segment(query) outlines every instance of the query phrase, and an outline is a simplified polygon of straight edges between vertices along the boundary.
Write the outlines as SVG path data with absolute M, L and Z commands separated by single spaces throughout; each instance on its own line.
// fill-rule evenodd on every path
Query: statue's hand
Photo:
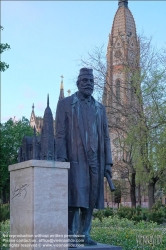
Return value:
M 67 161 L 63 158 L 58 158 L 57 161 L 60 162 L 65 162 Z
M 105 165 L 104 175 L 106 178 L 106 174 L 109 173 L 109 174 L 112 179 L 112 165 L 110 163 L 109 165 Z

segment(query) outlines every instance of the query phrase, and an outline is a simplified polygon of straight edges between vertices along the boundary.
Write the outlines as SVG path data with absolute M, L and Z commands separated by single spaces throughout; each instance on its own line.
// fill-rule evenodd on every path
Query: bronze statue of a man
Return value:
M 82 68 L 80 70 L 77 82 L 78 91 L 72 95 L 59 101 L 58 104 L 56 114 L 56 132 L 57 154 L 57 160 L 70 162 L 70 168 L 68 178 L 68 224 L 69 234 L 75 234 L 84 235 L 84 245 L 96 245 L 97 243 L 90 238 L 90 233 L 93 208 L 104 209 L 104 177 L 107 173 L 111 174 L 112 159 L 111 155 L 110 140 L 108 131 L 108 127 L 105 108 L 102 104 L 96 101 L 92 96 L 94 88 L 94 78 L 92 69 Z M 77 220 L 74 219 L 77 214 L 79 218 L 79 226 Z M 75 228 L 77 228 L 78 232 L 75 232 Z M 77 221 L 75 225 L 73 224 Z

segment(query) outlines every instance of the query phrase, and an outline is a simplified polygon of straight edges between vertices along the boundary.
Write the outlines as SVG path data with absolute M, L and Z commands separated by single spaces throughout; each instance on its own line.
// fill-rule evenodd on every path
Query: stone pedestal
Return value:
M 41 249 L 48 250 L 54 249 L 63 250 L 67 250 L 68 218 L 68 171 L 70 164 L 66 162 L 60 162 L 37 160 L 32 160 L 23 162 L 9 166 L 10 176 L 10 220 L 11 226 L 10 230 L 11 238 L 10 238 L 12 246 L 10 246 L 10 249 L 15 250 L 20 250 L 24 249 L 29 250 L 37 250 Z

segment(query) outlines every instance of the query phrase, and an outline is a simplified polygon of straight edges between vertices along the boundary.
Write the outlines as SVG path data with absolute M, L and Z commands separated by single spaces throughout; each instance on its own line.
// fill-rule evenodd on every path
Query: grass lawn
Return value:
M 112 217 L 104 218 L 102 222 L 97 219 L 93 220 L 91 233 L 91 237 L 98 242 L 112 245 L 121 246 L 123 250 L 132 250 L 136 249 L 151 250 L 151 249 L 158 250 L 166 250 L 166 228 L 162 227 L 153 222 L 147 222 L 143 221 L 136 223 L 130 220 L 126 219 L 119 219 L 117 216 Z
M 123 250 L 134 250 L 138 249 L 147 250 L 166 250 L 166 228 L 162 226 L 157 225 L 157 223 L 153 222 L 149 222 L 141 221 L 137 223 L 131 220 L 124 218 L 119 218 L 116 216 L 112 216 L 103 219 L 102 222 L 97 218 L 93 220 L 92 224 L 91 237 L 98 242 L 105 244 L 115 245 L 117 246 L 121 246 Z M 8 219 L 6 222 L 0 223 L 0 249 L 5 250 L 9 249 L 8 245 L 3 236 L 3 234 L 7 236 L 10 230 L 10 223 Z M 2 247 L 4 243 L 6 246 Z

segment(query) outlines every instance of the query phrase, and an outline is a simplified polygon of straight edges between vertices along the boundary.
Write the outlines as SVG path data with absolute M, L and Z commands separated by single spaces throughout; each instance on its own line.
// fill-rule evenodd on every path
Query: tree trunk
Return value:
M 155 183 L 154 181 L 153 181 L 149 183 L 148 188 L 148 192 L 149 206 L 148 205 L 149 209 L 151 209 L 155 201 L 154 198 Z
M 131 176 L 131 181 L 130 190 L 131 204 L 132 207 L 136 208 L 136 201 L 135 188 L 136 184 L 135 183 L 135 179 L 136 173 L 132 173 Z
M 138 203 L 141 207 L 141 185 L 139 183 L 138 188 Z

